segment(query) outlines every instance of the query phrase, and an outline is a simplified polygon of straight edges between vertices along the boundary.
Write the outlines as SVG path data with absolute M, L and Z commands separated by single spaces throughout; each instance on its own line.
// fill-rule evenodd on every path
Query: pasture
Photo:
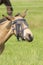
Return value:
M 34 37 L 34 38 L 33 42 L 21 41 L 17 41 L 16 37 L 14 36 L 11 37 L 5 44 L 5 48 L 3 52 L 0 56 L 0 65 L 43 65 L 43 1 L 41 0 L 21 0 L 23 1 L 18 0 L 14 1 L 16 0 L 11 0 L 13 9 L 14 9 L 13 13 L 13 17 L 15 14 L 20 12 L 21 13 L 26 9 L 28 9 L 27 16 L 25 17 L 29 25 L 29 27 L 33 33 Z M 0 8 L 0 18 L 2 18 L 2 14 L 8 15 L 6 13 L 6 7 L 3 5 L 1 5 Z

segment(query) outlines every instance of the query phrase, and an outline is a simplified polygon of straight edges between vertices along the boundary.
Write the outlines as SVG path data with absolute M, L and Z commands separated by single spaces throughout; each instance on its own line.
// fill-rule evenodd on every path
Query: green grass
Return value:
M 12 3 L 13 9 L 14 7 L 13 16 L 17 13 L 20 12 L 20 13 L 24 11 L 24 10 L 28 8 L 28 10 L 26 18 L 31 30 L 32 30 L 34 37 L 34 38 L 33 42 L 29 43 L 31 42 L 22 41 L 18 42 L 15 36 L 13 36 L 6 42 L 4 51 L 3 52 L 0 56 L 0 65 L 43 65 L 43 1 L 39 0 L 41 1 L 38 0 L 34 1 L 36 0 L 32 0 L 28 1 L 29 0 L 25 1 L 22 1 L 18 0 L 20 1 L 15 1 L 13 0 Z M 3 4 L 1 7 L 0 5 L 0 18 L 2 18 L 2 14 L 8 15 L 6 13 L 6 8 Z M 2 7 L 2 11 L 1 9 Z

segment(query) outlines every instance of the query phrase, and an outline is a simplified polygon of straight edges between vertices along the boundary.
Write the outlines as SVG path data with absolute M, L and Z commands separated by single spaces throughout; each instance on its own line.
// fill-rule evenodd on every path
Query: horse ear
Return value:
M 28 9 L 27 9 L 20 15 L 24 18 L 26 16 Z
M 2 15 L 2 16 L 11 21 L 14 20 L 14 17 L 10 16 L 8 16 Z

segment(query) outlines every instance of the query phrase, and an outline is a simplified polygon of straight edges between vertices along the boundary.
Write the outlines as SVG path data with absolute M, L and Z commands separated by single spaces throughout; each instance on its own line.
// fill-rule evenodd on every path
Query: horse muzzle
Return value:
M 28 36 L 28 41 L 31 42 L 33 41 L 33 36 L 29 35 Z

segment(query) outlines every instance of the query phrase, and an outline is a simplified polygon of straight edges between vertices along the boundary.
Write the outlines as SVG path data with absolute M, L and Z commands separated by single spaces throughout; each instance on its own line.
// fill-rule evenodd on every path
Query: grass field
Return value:
M 17 1 L 13 0 L 11 1 L 12 3 L 12 5 L 14 9 L 13 16 L 17 13 L 19 12 L 22 13 L 25 9 L 29 9 L 28 10 L 26 18 L 30 27 L 31 31 L 33 32 L 34 38 L 33 42 L 29 43 L 30 42 L 22 41 L 18 42 L 15 36 L 13 36 L 6 42 L 4 51 L 3 52 L 0 56 L 0 65 L 43 65 L 43 1 L 41 0 L 21 0 L 23 1 L 17 0 L 19 1 L 15 0 Z M 2 18 L 2 14 L 8 15 L 6 13 L 6 7 L 3 5 L 1 5 L 0 8 L 0 18 Z

